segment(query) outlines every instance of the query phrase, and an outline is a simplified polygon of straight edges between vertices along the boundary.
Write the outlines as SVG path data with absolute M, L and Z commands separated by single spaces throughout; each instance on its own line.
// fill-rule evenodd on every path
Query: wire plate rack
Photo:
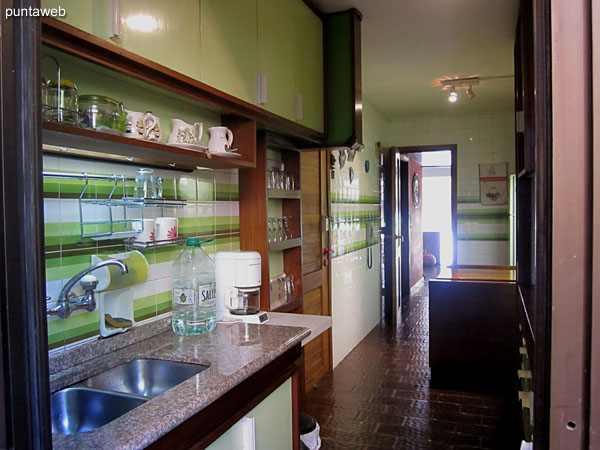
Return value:
M 153 199 L 135 198 L 131 197 L 115 198 L 115 194 L 120 186 L 120 192 L 127 193 L 127 182 L 134 182 L 136 178 L 122 175 L 99 175 L 84 173 L 68 173 L 44 171 L 43 176 L 47 178 L 77 179 L 84 180 L 84 185 L 78 197 L 81 234 L 81 238 L 105 238 L 122 236 L 124 232 L 134 232 L 134 224 L 142 225 L 143 213 L 141 218 L 128 218 L 127 213 L 128 208 L 183 208 L 186 204 L 186 200 Z M 85 198 L 89 185 L 90 180 L 101 180 L 113 182 L 111 190 L 107 197 L 102 199 L 92 198 Z M 108 220 L 85 220 L 84 205 L 95 205 L 107 207 Z M 122 208 L 121 218 L 115 219 L 114 208 Z M 172 243 L 162 245 L 176 245 Z

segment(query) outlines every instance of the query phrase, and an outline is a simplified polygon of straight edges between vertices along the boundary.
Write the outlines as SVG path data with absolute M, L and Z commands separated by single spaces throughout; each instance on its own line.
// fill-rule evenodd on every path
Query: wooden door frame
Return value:
M 597 270 L 590 243 L 598 244 L 593 225 L 594 203 L 593 188 L 600 174 L 593 171 L 592 57 L 591 2 L 587 0 L 574 0 L 567 2 L 551 0 L 542 3 L 550 17 L 550 35 L 543 36 L 552 46 L 549 56 L 538 46 L 535 57 L 550 56 L 539 76 L 551 74 L 551 91 L 540 92 L 545 100 L 551 99 L 551 167 L 557 168 L 541 179 L 547 182 L 551 173 L 551 266 L 547 272 L 550 276 L 551 310 L 547 310 L 546 331 L 551 333 L 543 351 L 550 370 L 547 377 L 549 381 L 548 424 L 549 449 L 590 449 L 590 351 L 591 347 L 593 268 Z
M 402 179 L 396 165 L 396 159 L 397 153 L 390 148 L 383 148 L 381 152 L 383 172 L 383 191 L 384 195 L 383 210 L 383 214 L 385 226 L 381 231 L 384 236 L 383 242 L 384 268 L 384 273 L 382 277 L 382 282 L 385 281 L 385 290 L 382 292 L 384 297 L 383 314 L 385 321 L 392 323 L 397 323 L 398 319 L 398 311 L 401 305 L 403 276 L 401 274 L 401 279 L 393 283 L 397 270 L 397 258 L 396 228 L 395 224 L 396 216 L 395 212 L 396 206 L 401 200 L 397 199 L 402 193 L 397 180 L 398 176 Z M 404 256 L 401 254 L 401 265 Z M 402 266 L 400 270 L 404 270 Z
M 597 300 L 592 306 L 591 318 L 592 322 L 591 336 L 590 389 L 590 417 L 589 421 L 590 431 L 589 448 L 600 448 L 600 319 L 600 278 L 600 239 L 593 238 L 592 259 L 593 263 L 592 272 L 592 298 Z M 597 2 L 592 4 L 592 67 L 600 67 L 600 8 Z M 593 113 L 593 173 L 597 176 L 600 172 L 600 114 Z M 593 178 L 593 225 L 594 233 L 600 229 L 600 180 Z M 593 111 L 600 111 L 600 71 L 594 70 L 592 76 Z
M 451 215 L 453 239 L 453 244 L 454 248 L 452 265 L 456 265 L 458 257 L 457 238 L 457 168 L 458 146 L 457 144 L 448 144 L 444 145 L 427 145 L 419 146 L 397 147 L 391 147 L 392 150 L 401 154 L 448 150 L 451 151 Z
M 5 415 L 4 439 L 8 448 L 46 449 L 51 447 L 47 334 L 47 320 L 45 311 L 42 159 L 40 87 L 41 27 L 39 19 L 27 17 L 4 19 L 4 13 L 0 20 L 1 35 L 0 44 L 0 109 L 1 124 L 0 139 L 0 257 L 0 330 L 4 368 L 2 376 L 3 407 Z M 40 0 L 0 0 L 1 11 L 11 8 L 40 8 Z

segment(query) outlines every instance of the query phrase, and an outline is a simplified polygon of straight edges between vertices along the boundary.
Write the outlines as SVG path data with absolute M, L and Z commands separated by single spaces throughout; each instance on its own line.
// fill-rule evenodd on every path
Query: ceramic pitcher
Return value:
M 162 132 L 160 120 L 159 118 L 153 115 L 151 111 L 147 111 L 144 118 L 145 134 L 145 139 L 149 141 L 158 142 L 160 143 L 162 138 Z
M 124 135 L 127 137 L 138 139 L 144 139 L 145 133 L 145 127 L 144 123 L 145 113 L 142 112 L 132 111 L 125 109 L 126 117 L 126 129 Z
M 209 133 L 209 139 L 208 146 L 211 153 L 225 152 L 231 147 L 233 140 L 233 134 L 231 130 L 226 127 L 219 126 L 217 127 L 211 127 L 208 129 Z
M 195 123 L 191 125 L 180 119 L 172 119 L 172 130 L 167 142 L 170 144 L 178 144 L 199 145 L 203 132 L 203 123 Z

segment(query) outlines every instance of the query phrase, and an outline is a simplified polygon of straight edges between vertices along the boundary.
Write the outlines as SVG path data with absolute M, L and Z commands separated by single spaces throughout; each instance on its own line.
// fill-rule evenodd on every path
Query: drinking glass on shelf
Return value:
M 274 222 L 272 218 L 268 218 L 268 242 L 271 243 L 275 241 Z
M 289 228 L 289 219 L 292 217 L 288 216 L 284 216 L 283 219 L 284 227 L 284 231 L 285 239 L 292 239 L 292 234 L 290 229 Z
M 284 226 L 283 217 L 278 217 L 277 219 L 278 241 L 282 241 L 286 239 L 286 236 Z
M 267 181 L 266 181 L 268 190 L 273 188 L 273 170 L 272 168 L 268 168 L 267 171 Z
M 289 275 L 283 278 L 285 296 L 286 300 L 289 300 L 293 298 L 294 288 L 294 277 L 293 275 Z
M 285 172 L 283 171 L 278 171 L 278 188 L 281 189 L 285 189 Z

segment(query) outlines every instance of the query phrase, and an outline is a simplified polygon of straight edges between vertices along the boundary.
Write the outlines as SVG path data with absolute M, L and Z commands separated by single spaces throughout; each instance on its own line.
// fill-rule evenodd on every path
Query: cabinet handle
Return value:
M 121 30 L 121 13 L 120 0 L 112 0 L 112 21 L 111 38 L 120 38 Z
M 372 264 L 373 260 L 372 255 L 372 247 L 367 247 L 367 267 L 369 270 L 372 269 Z

